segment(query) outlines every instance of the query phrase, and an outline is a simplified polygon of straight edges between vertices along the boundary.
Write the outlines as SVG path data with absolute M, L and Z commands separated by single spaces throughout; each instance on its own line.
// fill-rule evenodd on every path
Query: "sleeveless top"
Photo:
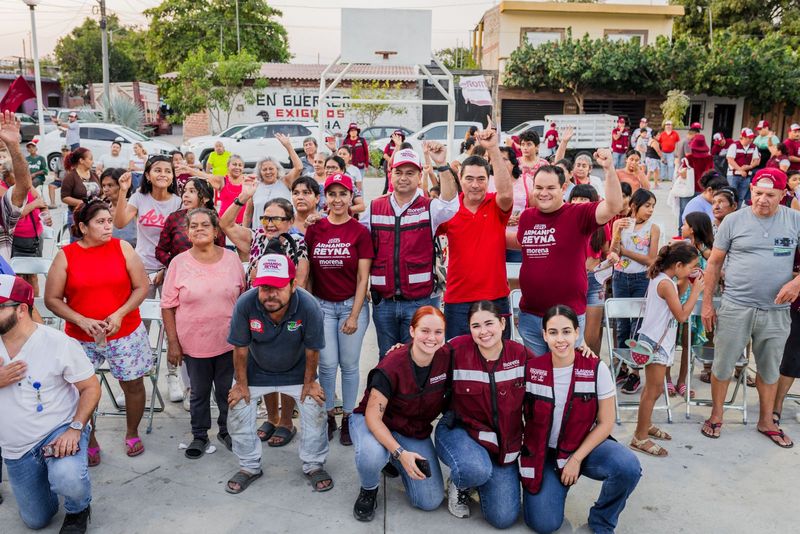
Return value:
M 219 190 L 219 211 L 220 215 L 224 214 L 228 207 L 234 204 L 234 200 L 238 197 L 242 190 L 242 184 L 237 185 L 230 182 L 229 177 L 226 175 L 224 179 L 223 187 Z M 236 223 L 241 224 L 244 217 L 245 209 L 241 208 L 236 218 Z M 236 208 L 240 208 L 237 205 Z
M 640 228 L 632 231 L 629 229 L 623 229 L 621 236 L 621 246 L 626 249 L 639 254 L 648 254 L 650 248 L 651 238 L 651 229 L 653 225 L 652 218 L 644 223 Z M 615 267 L 615 270 L 630 274 L 645 272 L 648 267 L 628 257 L 622 257 Z
M 67 263 L 64 293 L 67 305 L 73 310 L 85 317 L 97 320 L 103 320 L 122 306 L 128 299 L 132 292 L 131 280 L 127 270 L 126 262 L 119 239 L 112 238 L 109 242 L 96 247 L 83 248 L 78 241 L 63 248 Z M 128 336 L 142 323 L 138 308 L 124 317 L 119 331 L 107 339 L 112 340 Z M 95 340 L 74 323 L 66 322 L 65 333 L 76 340 L 90 342 Z

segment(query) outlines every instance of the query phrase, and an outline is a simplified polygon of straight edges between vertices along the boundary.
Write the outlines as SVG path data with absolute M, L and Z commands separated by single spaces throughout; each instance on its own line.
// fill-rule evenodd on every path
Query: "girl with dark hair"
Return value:
M 616 220 L 613 226 L 611 250 L 621 258 L 615 266 L 612 281 L 613 298 L 641 298 L 646 295 L 648 284 L 647 269 L 657 255 L 660 233 L 660 227 L 651 220 L 657 199 L 651 191 L 641 188 L 633 193 L 630 201 L 631 217 Z M 625 381 L 621 389 L 621 393 L 634 394 L 642 386 L 637 371 L 631 371 L 629 375 L 625 367 L 618 375 L 618 380 Z M 633 323 L 630 319 L 616 319 L 616 346 L 624 346 L 624 341 L 634 336 Z
M 355 448 L 355 462 L 360 481 L 360 491 L 353 510 L 355 518 L 360 521 L 369 521 L 373 519 L 382 470 L 393 470 L 401 475 L 411 506 L 425 511 L 436 510 L 444 497 L 442 472 L 431 437 L 433 422 L 446 407 L 450 395 L 451 373 L 451 350 L 445 343 L 445 319 L 438 307 L 422 306 L 414 314 L 410 323 L 410 342 L 389 351 L 369 374 L 363 398 L 351 417 L 351 431 Z
M 174 367 L 185 363 L 191 382 L 190 409 L 193 440 L 185 451 L 185 456 L 190 459 L 200 458 L 205 452 L 209 442 L 208 433 L 211 426 L 211 394 L 213 385 L 219 410 L 217 439 L 231 449 L 231 439 L 227 429 L 228 395 L 234 377 L 233 348 L 227 341 L 231 319 L 237 299 L 246 288 L 244 276 L 238 255 L 219 244 L 220 229 L 217 214 L 213 209 L 205 206 L 180 210 L 169 217 L 181 213 L 184 219 L 183 228 L 190 247 L 172 257 L 162 290 L 161 305 L 168 345 L 167 359 Z M 188 204 L 186 200 L 199 178 L 186 183 L 184 206 Z M 194 195 L 210 202 L 211 198 Z
M 170 214 L 165 221 L 164 227 L 161 231 L 158 243 L 155 250 L 155 254 L 158 261 L 167 267 L 175 256 L 191 248 L 191 243 L 188 232 L 187 212 L 200 208 L 204 208 L 213 212 L 215 217 L 217 217 L 214 207 L 214 190 L 208 182 L 201 178 L 192 178 L 185 184 L 182 199 L 182 208 Z M 215 245 L 225 247 L 225 235 L 220 231 L 215 233 Z
M 449 342 L 453 350 L 453 390 L 450 411 L 442 418 L 435 431 L 436 450 L 441 460 L 451 468 L 448 486 L 448 508 L 451 514 L 460 518 L 470 517 L 468 490 L 475 487 L 479 491 L 483 519 L 496 528 L 508 528 L 518 520 L 520 506 L 520 488 L 517 461 L 522 445 L 522 408 L 525 392 L 525 369 L 533 353 L 517 342 L 502 338 L 507 320 L 492 301 L 478 301 L 471 306 L 468 317 L 470 334 L 456 337 Z
M 595 354 L 599 354 L 602 343 L 603 315 L 606 287 L 596 279 L 595 271 L 602 262 L 607 261 L 606 265 L 616 263 L 620 259 L 615 253 L 610 252 L 611 232 L 611 224 L 606 224 L 593 233 L 586 246 L 586 260 L 585 264 L 588 280 L 587 303 L 584 339 L 586 343 Z M 576 203 L 597 202 L 599 198 L 594 188 L 586 183 L 574 187 L 570 193 L 569 202 Z
M 72 229 L 74 210 L 84 202 L 93 197 L 100 196 L 101 186 L 99 178 L 92 169 L 93 163 L 93 156 L 90 150 L 84 147 L 80 147 L 67 154 L 64 161 L 65 173 L 62 183 L 60 195 L 62 201 L 68 206 L 68 223 Z M 72 241 L 77 239 L 73 234 Z
M 559 305 L 549 309 L 542 318 L 543 335 L 550 351 L 529 361 L 526 377 L 524 411 L 525 420 L 523 453 L 520 459 L 520 477 L 524 491 L 523 499 L 524 519 L 527 526 L 539 533 L 549 533 L 559 529 L 564 520 L 564 507 L 568 492 L 581 475 L 603 482 L 600 494 L 589 512 L 588 525 L 592 532 L 613 532 L 627 501 L 642 475 L 638 458 L 610 437 L 614 424 L 614 402 L 615 388 L 609 368 L 599 359 L 585 356 L 575 349 L 579 333 L 578 317 L 570 307 Z
M 307 228 L 306 220 L 308 216 L 317 213 L 316 208 L 320 194 L 320 190 L 319 185 L 315 179 L 306 176 L 296 179 L 293 183 L 291 188 L 292 202 L 294 209 L 295 217 L 291 228 L 290 233 L 304 234 Z
M 649 439 L 672 440 L 670 435 L 652 424 L 651 419 L 653 407 L 663 392 L 666 369 L 673 364 L 678 324 L 688 321 L 704 287 L 703 272 L 697 268 L 700 256 L 697 248 L 688 242 L 682 241 L 663 246 L 648 270 L 649 282 L 643 319 L 635 343 L 630 343 L 632 357 L 645 365 L 646 381 L 640 400 L 636 430 L 630 444 L 633 450 L 660 457 L 667 456 L 667 450 Z M 679 294 L 679 286 L 691 287 L 689 298 L 682 304 Z
M 139 306 L 147 296 L 149 282 L 140 257 L 128 243 L 112 237 L 112 217 L 108 204 L 98 199 L 92 199 L 75 210 L 73 234 L 79 240 L 64 247 L 55 257 L 46 279 L 45 302 L 48 309 L 66 321 L 65 333 L 79 342 L 96 368 L 107 360 L 112 374 L 120 382 L 125 398 L 127 428 L 124 441 L 127 456 L 137 456 L 145 450 L 137 432 L 145 407 L 145 390 L 142 377 L 151 370 L 153 363 L 149 339 L 139 314 Z M 100 449 L 95 437 L 96 425 L 92 432 L 87 452 L 90 467 L 100 463 Z
M 100 176 L 102 196 L 102 199 L 109 204 L 111 214 L 113 219 L 120 192 L 119 179 L 126 171 L 120 168 L 110 168 L 104 170 Z M 126 241 L 135 248 L 136 244 L 136 221 L 132 220 L 124 228 L 120 229 L 114 228 L 112 234 L 113 237 Z M 130 189 L 127 194 L 128 199 L 131 194 Z

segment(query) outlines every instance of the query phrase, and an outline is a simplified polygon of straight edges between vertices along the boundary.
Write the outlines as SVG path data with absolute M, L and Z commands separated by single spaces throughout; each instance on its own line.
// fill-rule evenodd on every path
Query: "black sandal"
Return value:
M 317 470 L 310 473 L 306 473 L 305 476 L 311 480 L 313 491 L 318 492 L 325 492 L 331 490 L 334 486 L 332 478 L 324 469 L 321 468 Z M 320 487 L 319 484 L 322 482 L 330 482 L 329 486 L 324 486 Z
M 193 459 L 199 459 L 204 455 L 209 442 L 208 438 L 204 440 L 195 437 L 186 449 L 185 454 L 186 458 Z
M 290 443 L 297 432 L 297 428 L 293 426 L 291 429 L 284 427 L 278 427 L 274 433 L 272 437 L 275 438 L 280 438 L 282 441 L 276 443 L 274 442 L 269 442 L 267 446 L 274 447 L 282 447 Z
M 231 494 L 239 494 L 249 487 L 254 481 L 263 475 L 263 470 L 256 474 L 252 474 L 244 471 L 239 471 L 229 479 L 224 490 Z M 231 488 L 230 483 L 238 484 L 238 489 Z
M 216 438 L 230 451 L 232 451 L 232 439 L 228 432 L 218 433 Z
M 262 424 L 257 430 L 257 433 L 262 432 L 265 436 L 257 435 L 262 443 L 270 439 L 275 432 L 277 428 L 275 425 L 267 421 Z

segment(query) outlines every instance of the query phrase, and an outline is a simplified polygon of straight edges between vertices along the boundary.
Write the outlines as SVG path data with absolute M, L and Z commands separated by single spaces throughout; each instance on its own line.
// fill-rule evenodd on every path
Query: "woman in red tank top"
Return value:
M 73 233 L 79 240 L 63 248 L 56 256 L 48 274 L 45 292 L 45 304 L 52 312 L 66 321 L 65 333 L 79 342 L 96 368 L 107 360 L 113 376 L 118 379 L 125 396 L 127 427 L 125 444 L 128 456 L 136 456 L 145 450 L 138 433 L 138 426 L 144 413 L 145 391 L 142 377 L 153 367 L 152 354 L 147 333 L 139 314 L 139 306 L 146 297 L 149 281 L 140 258 L 128 243 L 112 237 L 113 221 L 108 204 L 98 199 L 92 199 L 75 210 Z M 89 466 L 97 465 L 100 461 L 100 451 L 93 428 L 88 449 Z

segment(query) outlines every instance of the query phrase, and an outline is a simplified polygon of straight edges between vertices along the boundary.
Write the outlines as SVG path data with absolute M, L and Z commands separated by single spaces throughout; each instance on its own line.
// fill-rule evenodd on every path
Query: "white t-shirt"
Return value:
M 291 192 L 286 186 L 282 180 L 279 180 L 274 183 L 269 185 L 262 182 L 258 183 L 256 190 L 252 198 L 253 202 L 253 215 L 251 225 L 251 229 L 256 230 L 262 227 L 259 217 L 263 214 L 267 202 L 272 199 L 277 198 L 284 198 L 291 203 Z
M 549 440 L 548 447 L 556 449 L 561 429 L 562 420 L 573 373 L 573 365 L 567 367 L 557 368 L 553 368 L 554 378 L 554 395 L 555 405 Z M 597 395 L 598 401 L 615 396 L 616 388 L 609 369 L 605 362 L 600 362 L 598 367 L 597 376 Z
M 673 315 L 665 299 L 658 295 L 658 286 L 662 281 L 667 280 L 675 287 L 677 293 L 678 289 L 675 280 L 661 272 L 653 279 L 649 281 L 643 319 L 638 333 L 647 337 L 660 344 L 667 354 L 671 357 L 675 349 L 678 324 Z
M 149 194 L 143 194 L 137 191 L 128 199 L 128 204 L 137 209 L 136 219 L 137 223 L 137 240 L 136 251 L 142 259 L 146 271 L 160 270 L 164 266 L 155 258 L 155 249 L 158 243 L 161 232 L 165 225 L 166 219 L 169 215 L 182 208 L 182 200 L 176 195 L 172 195 L 167 201 L 157 201 Z
M 460 207 L 459 198 L 457 194 L 453 199 L 447 201 L 440 197 L 432 199 L 430 205 L 430 213 L 432 229 L 432 234 L 435 235 L 439 226 L 454 217 Z M 394 194 L 390 195 L 390 203 L 397 217 L 401 215 L 419 196 L 423 194 L 422 189 L 418 189 L 411 201 L 401 206 L 398 203 Z M 366 210 L 361 215 L 359 222 L 369 230 L 370 228 L 370 204 L 367 204 Z
M 100 156 L 97 161 L 97 164 L 102 166 L 103 169 L 118 168 L 127 170 L 129 166 L 129 159 L 121 155 L 115 157 L 108 153 Z
M 38 325 L 36 329 L 23 346 L 20 352 L 13 360 L 9 357 L 4 344 L 0 341 L 0 361 L 4 366 L 18 360 L 26 362 L 28 376 L 21 382 L 0 388 L 0 443 L 3 459 L 18 459 L 57 428 L 72 421 L 78 404 L 79 394 L 73 384 L 87 379 L 94 375 L 94 367 L 77 341 L 48 326 Z M 35 387 L 40 383 L 38 399 Z M 42 405 L 42 411 L 37 411 L 38 405 Z

